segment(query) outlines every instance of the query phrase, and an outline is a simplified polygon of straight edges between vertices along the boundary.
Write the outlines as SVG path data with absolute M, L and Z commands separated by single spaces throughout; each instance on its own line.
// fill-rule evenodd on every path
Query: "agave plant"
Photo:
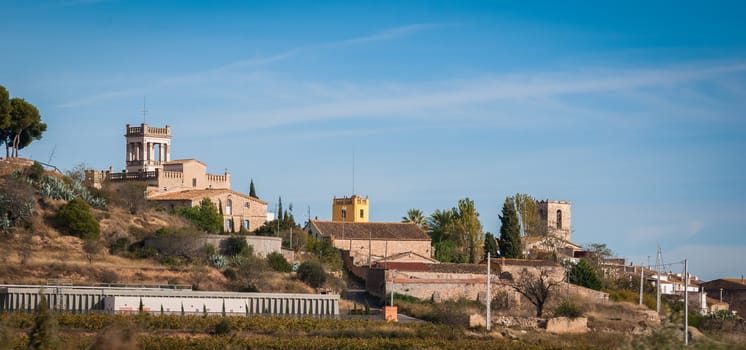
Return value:
M 214 254 L 210 256 L 210 263 L 214 266 L 218 268 L 223 268 L 227 266 L 227 260 L 225 256 L 218 254 Z

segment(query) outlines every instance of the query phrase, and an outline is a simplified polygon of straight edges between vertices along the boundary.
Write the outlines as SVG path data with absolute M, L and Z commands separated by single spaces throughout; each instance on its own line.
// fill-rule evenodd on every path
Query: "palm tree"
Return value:
M 454 210 L 444 210 L 436 209 L 427 220 L 427 222 L 429 229 L 429 233 L 434 243 L 439 242 L 448 236 L 454 223 L 455 218 L 455 214 Z
M 421 228 L 426 231 L 428 230 L 428 223 L 423 213 L 420 209 L 412 208 L 407 211 L 407 216 L 402 217 L 402 222 L 407 223 L 415 223 Z

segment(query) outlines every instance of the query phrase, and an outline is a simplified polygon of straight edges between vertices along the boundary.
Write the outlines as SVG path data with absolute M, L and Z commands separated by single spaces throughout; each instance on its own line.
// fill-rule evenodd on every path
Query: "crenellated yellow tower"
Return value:
M 335 197 L 333 201 L 333 206 L 332 221 L 341 222 L 369 222 L 369 201 L 367 197 L 363 198 L 353 194 L 351 197 L 347 197 L 339 198 Z

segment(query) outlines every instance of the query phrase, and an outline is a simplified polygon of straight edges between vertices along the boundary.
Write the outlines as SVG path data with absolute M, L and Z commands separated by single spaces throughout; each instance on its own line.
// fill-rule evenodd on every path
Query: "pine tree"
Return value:
M 253 198 L 259 198 L 256 193 L 255 186 L 253 182 L 253 179 L 251 179 L 250 184 L 249 196 Z
M 29 336 L 29 340 L 28 349 L 56 349 L 60 345 L 55 330 L 56 326 L 56 322 L 49 309 L 46 298 L 43 294 L 39 293 L 39 302 L 34 317 L 34 324 Z
M 508 258 L 523 258 L 520 233 L 520 228 L 513 198 L 509 197 L 505 200 L 502 210 L 502 215 L 499 216 L 501 222 L 500 235 L 500 248 L 501 256 Z
M 602 282 L 593 266 L 585 259 L 581 259 L 577 264 L 572 265 L 569 275 L 569 279 L 571 283 L 596 290 L 601 290 L 602 286 Z

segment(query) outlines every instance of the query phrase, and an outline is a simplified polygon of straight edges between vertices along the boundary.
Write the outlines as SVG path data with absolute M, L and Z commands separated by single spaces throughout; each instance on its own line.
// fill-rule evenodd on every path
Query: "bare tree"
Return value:
M 103 248 L 101 242 L 96 239 L 89 239 L 84 241 L 83 250 L 87 260 L 89 261 L 89 264 L 92 264 L 92 260 L 98 255 Z
M 536 308 L 536 317 L 542 317 L 544 306 L 550 297 L 554 288 L 561 284 L 560 280 L 555 281 L 551 278 L 549 269 L 539 268 L 539 274 L 530 272 L 527 268 L 524 268 L 516 279 L 509 282 L 510 286 L 519 293 L 528 299 Z

